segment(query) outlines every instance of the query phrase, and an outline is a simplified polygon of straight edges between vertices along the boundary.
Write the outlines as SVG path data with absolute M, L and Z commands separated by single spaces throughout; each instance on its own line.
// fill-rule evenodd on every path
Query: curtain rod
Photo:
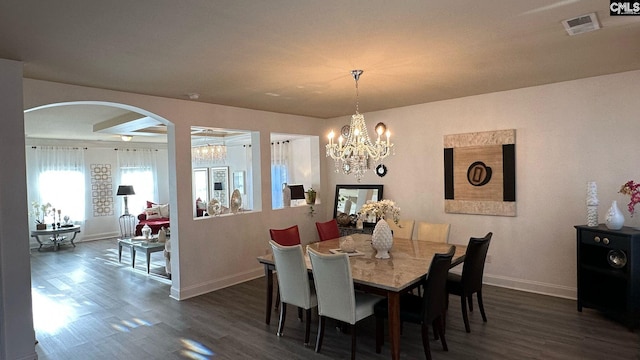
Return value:
M 47 147 L 59 149 L 67 149 L 78 150 L 83 149 L 81 150 L 86 150 L 89 148 L 85 147 L 80 148 L 78 147 L 73 147 L 55 146 L 50 146 L 44 145 L 46 146 L 40 146 L 41 148 L 43 147 Z M 33 149 L 37 149 L 39 147 L 35 146 L 30 147 Z

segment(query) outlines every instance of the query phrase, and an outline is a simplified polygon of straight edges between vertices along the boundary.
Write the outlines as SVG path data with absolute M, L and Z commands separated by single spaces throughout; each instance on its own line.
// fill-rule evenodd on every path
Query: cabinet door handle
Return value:
M 608 238 L 604 238 L 603 241 L 604 244 L 607 245 L 608 245 L 610 241 L 609 240 Z
M 598 243 L 600 242 L 600 237 L 596 236 L 595 235 L 594 240 L 597 244 Z

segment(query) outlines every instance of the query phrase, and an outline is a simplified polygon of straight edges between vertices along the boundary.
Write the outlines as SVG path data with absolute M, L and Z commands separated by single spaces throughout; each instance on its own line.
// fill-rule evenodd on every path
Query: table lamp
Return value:
M 124 215 L 129 215 L 128 204 L 128 196 L 131 195 L 135 195 L 135 193 L 132 185 L 120 185 L 118 188 L 117 192 L 117 196 L 124 196 Z

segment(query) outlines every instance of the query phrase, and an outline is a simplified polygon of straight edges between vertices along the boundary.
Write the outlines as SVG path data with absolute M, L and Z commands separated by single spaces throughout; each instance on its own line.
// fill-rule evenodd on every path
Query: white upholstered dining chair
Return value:
M 318 302 L 318 311 L 320 318 L 315 352 L 320 352 L 324 331 L 325 321 L 327 317 L 349 324 L 352 337 L 351 359 L 355 359 L 356 341 L 356 322 L 374 314 L 374 305 L 385 298 L 376 295 L 354 291 L 354 287 L 349 259 L 346 254 L 322 254 L 307 246 L 307 252 L 311 261 Z
M 282 337 L 286 315 L 286 305 L 289 304 L 305 310 L 306 323 L 304 344 L 308 346 L 310 335 L 310 327 L 311 309 L 317 306 L 317 300 L 315 292 L 311 289 L 307 270 L 301 245 L 285 246 L 280 245 L 271 239 L 270 244 L 272 248 L 275 265 L 277 271 L 280 297 L 281 304 L 280 309 L 280 317 L 277 335 Z
M 433 242 L 448 243 L 449 236 L 450 230 L 450 224 L 443 224 L 422 222 L 418 222 L 417 227 L 416 235 L 414 239 L 415 240 L 429 241 Z
M 399 220 L 397 225 L 393 220 L 387 222 L 390 228 L 393 232 L 393 237 L 401 238 L 406 239 L 412 239 L 413 230 L 414 228 L 415 220 Z

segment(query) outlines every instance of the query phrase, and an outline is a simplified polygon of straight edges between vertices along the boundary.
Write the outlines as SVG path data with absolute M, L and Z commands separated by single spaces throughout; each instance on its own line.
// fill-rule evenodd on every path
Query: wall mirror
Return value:
M 383 197 L 383 185 L 336 185 L 334 213 L 332 217 L 336 218 L 338 214 L 343 213 L 352 214 L 356 214 L 367 201 L 380 201 Z

